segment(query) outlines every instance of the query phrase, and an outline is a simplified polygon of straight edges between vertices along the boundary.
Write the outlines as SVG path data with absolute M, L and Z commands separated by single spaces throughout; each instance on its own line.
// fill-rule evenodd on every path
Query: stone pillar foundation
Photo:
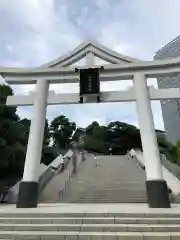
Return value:
M 36 208 L 38 203 L 38 183 L 36 182 L 21 182 L 19 188 L 19 193 L 17 202 L 16 207 L 19 208 Z
M 148 203 L 150 208 L 168 208 L 172 207 L 170 205 L 169 193 L 166 181 L 162 180 L 149 180 L 147 181 L 146 182 L 146 188 Z

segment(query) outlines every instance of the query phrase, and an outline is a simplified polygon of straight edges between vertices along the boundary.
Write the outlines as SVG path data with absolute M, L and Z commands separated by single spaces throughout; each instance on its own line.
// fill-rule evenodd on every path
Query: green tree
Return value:
M 92 135 L 95 130 L 95 129 L 99 127 L 99 123 L 96 121 L 92 122 L 91 124 L 86 127 L 86 132 L 88 135 Z
M 13 91 L 11 87 L 7 85 L 3 84 L 1 85 L 0 83 L 0 119 L 4 118 L 8 118 L 14 121 L 15 121 L 19 120 L 19 116 L 16 113 L 17 108 L 15 107 L 8 107 L 6 106 L 6 102 L 7 96 L 11 96 L 13 95 Z
M 127 150 L 129 150 L 133 148 L 140 148 L 141 150 L 141 144 L 140 131 L 135 126 L 125 123 L 117 121 L 116 121 L 108 124 L 108 131 L 109 135 L 108 137 L 110 140 L 110 144 L 112 149 L 114 153 L 119 154 L 126 154 Z
M 136 127 L 132 125 L 123 122 L 117 121 L 113 121 L 115 122 L 111 122 L 106 126 L 101 126 L 96 122 L 94 122 L 88 126 L 87 126 L 86 130 L 85 145 L 86 150 L 94 151 L 100 153 L 107 154 L 109 148 L 112 148 L 112 154 L 126 154 L 128 149 L 129 150 L 133 148 L 138 148 L 142 150 L 142 145 L 141 141 L 140 130 Z M 175 146 L 168 142 L 165 135 L 160 131 L 157 130 L 157 139 L 160 151 L 160 152 L 165 154 L 170 161 L 177 163 L 177 152 L 176 148 L 180 149 L 180 146 Z M 180 152 L 179 154 L 179 160 L 180 158 Z
M 170 150 L 172 151 L 170 151 L 171 157 L 172 155 L 176 157 L 173 158 L 176 159 L 176 162 L 179 166 L 180 164 L 180 140 L 175 144 L 177 145 L 172 146 Z
M 68 118 L 63 115 L 57 117 L 51 122 L 50 129 L 51 135 L 53 139 L 54 145 L 55 146 L 56 146 L 60 149 L 66 149 L 69 147 L 71 139 L 73 133 L 76 128 L 76 126 L 75 122 L 71 122 Z
M 49 165 L 58 155 L 58 153 L 57 148 L 56 148 L 52 146 L 44 146 L 42 153 L 42 155 L 41 162 L 45 164 L 45 165 Z
M 50 132 L 50 127 L 47 119 L 46 118 L 45 123 L 44 134 L 43 147 L 45 147 L 49 146 L 50 142 L 51 135 Z
M 1 178 L 5 178 L 9 177 L 12 178 L 15 176 L 19 176 L 21 175 L 24 163 L 25 153 L 25 148 L 21 143 L 22 133 L 19 122 L 19 118 L 17 114 L 16 113 L 16 107 L 8 107 L 4 104 L 6 103 L 7 96 L 12 95 L 13 95 L 13 92 L 11 88 L 7 85 L 0 85 L 0 157 L 1 155 L 0 164 L 0 176 Z
M 29 119 L 25 118 L 20 120 L 19 119 L 19 123 L 21 131 L 21 143 L 25 146 L 27 146 L 28 143 L 29 133 L 31 121 Z
M 108 143 L 104 141 L 93 136 L 87 136 L 89 135 L 85 136 L 84 141 L 84 148 L 86 151 L 98 153 L 103 154 L 108 154 L 108 148 L 109 150 L 108 146 L 109 147 Z
M 22 144 L 26 146 L 27 146 L 29 135 L 31 120 L 30 120 L 26 118 L 19 120 L 19 122 L 21 130 L 21 136 Z M 48 121 L 46 118 L 45 125 L 44 134 L 43 147 L 48 146 L 50 141 L 50 128 L 48 122 Z

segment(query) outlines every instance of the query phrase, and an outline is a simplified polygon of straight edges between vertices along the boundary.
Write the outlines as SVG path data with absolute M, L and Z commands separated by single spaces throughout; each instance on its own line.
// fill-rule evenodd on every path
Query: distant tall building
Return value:
M 178 100 L 162 100 L 161 102 L 162 112 L 164 123 L 165 128 L 167 135 L 167 139 L 173 143 L 176 143 L 179 139 L 180 141 L 180 99 Z M 172 58 L 176 57 L 180 57 L 180 36 L 179 36 L 159 50 L 156 54 L 154 58 L 155 60 L 162 59 Z M 180 74 L 175 74 L 168 76 L 164 76 L 158 77 L 158 87 L 161 88 L 174 88 L 172 87 L 180 88 Z

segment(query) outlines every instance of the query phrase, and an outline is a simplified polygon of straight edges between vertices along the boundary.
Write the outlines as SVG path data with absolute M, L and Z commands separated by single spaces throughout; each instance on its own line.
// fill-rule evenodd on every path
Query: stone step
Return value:
M 60 218 L 56 217 L 57 218 L 0 218 L 0 224 L 171 224 L 180 224 L 180 218 L 133 218 L 105 217 L 93 217 L 95 218 L 89 217 L 83 217 L 85 218 L 79 217 L 73 217 L 75 218 L 68 217 L 64 217 Z
M 109 197 L 109 191 L 108 193 L 104 192 L 103 193 L 99 193 L 99 196 L 98 193 L 94 192 L 94 195 L 91 195 L 90 191 L 89 193 L 86 193 L 86 196 L 83 192 L 79 191 L 76 191 L 78 192 L 73 191 L 74 194 L 72 194 L 72 198 L 75 195 L 76 196 L 80 195 L 81 198 L 81 196 L 85 197 L 90 198 L 94 199 L 92 198 L 103 197 Z M 126 197 L 133 198 L 132 196 L 133 192 L 131 193 L 124 192 L 124 194 L 122 190 L 122 192 L 115 191 L 110 194 L 115 194 L 110 197 L 113 198 L 122 197 L 122 198 L 126 196 Z M 137 192 L 134 194 L 134 198 L 138 198 L 139 196 L 139 198 L 143 196 L 145 197 L 145 194 L 144 194 L 140 192 Z M 115 195 L 116 194 L 118 195 Z
M 21 232 L 28 231 L 49 231 L 54 232 L 58 231 L 67 232 L 73 231 L 71 232 L 176 232 L 180 231 L 180 225 L 178 224 L 165 225 L 161 224 L 0 224 L 0 231 L 23 231 Z
M 97 200 L 94 198 L 95 199 L 85 198 L 81 197 L 77 199 L 78 198 L 73 197 L 75 198 L 71 197 L 73 198 L 69 198 L 66 202 L 67 203 L 71 203 L 73 201 L 75 203 L 134 203 L 133 199 L 114 199 L 108 200 L 110 199 L 105 199 L 101 198 Z M 136 203 L 146 203 L 146 199 L 140 198 L 141 199 L 137 198 L 136 201 Z M 63 200 L 62 202 L 64 202 Z
M 77 203 L 139 203 L 143 203 L 147 202 L 146 192 L 145 187 L 145 175 L 143 171 L 137 167 L 134 161 L 128 161 L 127 156 L 102 156 L 99 160 L 101 166 L 97 167 L 95 165 L 95 161 L 92 161 L 92 158 L 88 158 L 81 166 L 77 174 L 70 181 L 67 187 L 61 196 L 59 200 L 60 202 Z
M 109 197 L 108 193 L 109 194 L 110 193 L 102 192 L 104 193 L 99 193 L 99 196 L 98 193 L 94 192 L 94 195 L 91 195 L 91 193 L 87 193 L 85 196 L 84 193 L 79 191 L 80 192 L 74 192 L 76 195 L 74 196 L 77 196 L 79 194 L 81 194 L 80 197 L 83 196 L 83 197 L 92 198 L 92 199 L 98 197 L 96 196 L 101 197 Z M 110 194 L 117 194 L 117 196 L 115 195 L 116 196 L 112 196 L 112 198 L 122 197 L 126 196 L 130 198 L 133 198 L 132 195 L 133 192 L 131 193 L 124 192 L 124 194 L 123 196 L 123 192 L 114 191 L 114 192 Z M 145 197 L 145 194 L 144 194 L 140 192 L 136 193 L 134 197 L 138 198 L 137 197 L 139 196 L 139 198 L 143 196 Z
M 154 212 L 139 213 L 135 212 L 75 212 L 77 211 L 71 212 L 33 212 L 32 209 L 30 213 L 30 211 L 26 212 L 21 211 L 19 212 L 12 212 L 0 213 L 0 219 L 4 218 L 8 219 L 13 218 L 36 218 L 40 219 L 45 218 L 53 218 L 53 219 L 65 217 L 74 218 L 78 217 L 81 218 L 88 218 L 86 217 L 95 218 L 113 217 L 118 218 L 116 217 L 123 218 L 165 218 L 169 219 L 172 218 L 176 218 L 174 219 L 180 218 L 180 213 L 176 212 L 178 213 L 172 212 L 174 213 L 166 212 L 168 213 Z
M 131 185 L 131 187 L 129 186 L 128 190 L 125 188 L 119 188 L 121 187 L 114 189 L 103 189 L 95 188 L 97 187 L 90 189 L 87 185 L 83 187 L 78 187 L 77 190 L 70 187 L 70 189 L 66 190 L 73 193 L 75 193 L 82 192 L 90 195 L 91 194 L 93 193 L 93 194 L 97 194 L 99 190 L 99 194 L 122 194 L 120 195 L 126 194 L 132 196 L 134 194 L 138 196 L 138 192 L 139 194 L 143 194 L 145 197 L 145 194 L 139 186 L 135 190 Z M 86 193 L 85 191 L 86 188 Z M 93 196 L 92 194 L 91 197 L 92 196 Z
M 108 192 L 112 193 L 113 192 L 117 192 L 117 193 L 121 191 L 124 191 L 126 193 L 131 193 L 131 195 L 134 191 L 134 193 L 139 192 L 143 193 L 142 188 L 141 190 L 141 186 L 138 185 L 136 190 L 135 188 L 134 190 L 133 185 L 129 187 L 132 187 L 128 189 L 128 192 L 125 186 L 121 186 L 119 185 L 118 187 L 114 188 L 113 187 L 108 189 L 109 188 L 107 188 L 104 186 L 103 185 L 100 190 L 99 187 L 101 186 L 92 187 L 94 186 L 89 187 L 88 185 L 84 184 L 84 186 L 79 186 L 78 184 L 78 188 L 75 192 L 79 191 L 84 190 L 85 187 L 88 188 L 88 192 L 92 192 L 91 191 L 95 193 L 97 192 L 95 191 L 99 191 L 99 193 L 107 192 L 108 194 Z
M 162 240 L 167 240 L 171 239 L 172 240 L 176 240 L 180 239 L 180 232 L 164 232 L 166 233 L 161 232 L 161 233 L 154 232 L 148 233 L 150 232 L 130 232 L 132 233 L 124 232 L 53 232 L 43 231 L 31 232 L 9 231 L 5 232 L 1 231 L 0 234 L 0 239 L 14 239 L 23 240 L 27 239 L 36 240 L 74 240 L 72 239 L 81 240 L 90 240 L 88 239 L 95 240 Z

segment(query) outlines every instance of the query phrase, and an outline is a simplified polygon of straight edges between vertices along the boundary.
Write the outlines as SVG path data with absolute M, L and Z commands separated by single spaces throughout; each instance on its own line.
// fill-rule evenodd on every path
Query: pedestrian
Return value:
M 77 161 L 76 151 L 73 151 L 72 159 L 73 167 L 73 173 L 76 173 L 76 169 Z
M 63 159 L 62 157 L 61 163 L 61 167 L 62 165 L 61 170 L 62 171 L 63 171 L 65 167 L 64 157 Z
M 85 154 L 84 150 L 81 152 L 82 162 L 85 161 Z
M 96 167 L 100 166 L 100 162 L 98 160 L 96 156 L 94 156 L 95 161 L 96 163 Z
M 109 148 L 109 155 L 112 155 L 112 148 Z

